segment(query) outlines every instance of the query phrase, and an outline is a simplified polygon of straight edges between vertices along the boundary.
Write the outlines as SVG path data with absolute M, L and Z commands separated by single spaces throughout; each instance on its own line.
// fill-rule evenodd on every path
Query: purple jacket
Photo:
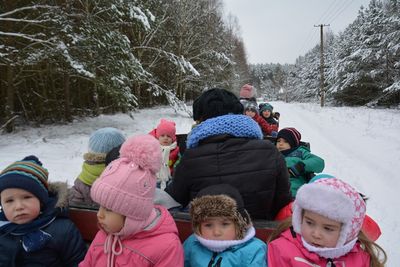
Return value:
M 301 236 L 297 234 L 295 238 L 292 235 L 290 229 L 288 229 L 281 234 L 279 238 L 274 240 L 268 244 L 268 267 L 308 267 L 327 266 L 327 259 L 321 257 L 317 254 L 309 251 L 302 245 Z M 336 259 L 333 261 L 336 267 L 370 267 L 370 257 L 368 253 L 363 250 L 358 241 L 351 251 L 345 255 Z
M 166 209 L 160 206 L 155 207 L 162 212 L 157 223 L 152 229 L 143 231 L 125 239 L 121 240 L 123 249 L 121 255 L 115 255 L 114 266 L 126 266 L 147 267 L 151 266 L 158 267 L 165 267 L 170 266 L 179 267 L 183 267 L 184 263 L 184 254 L 182 245 L 179 238 L 176 225 L 172 217 Z M 107 266 L 107 254 L 104 253 L 104 244 L 108 235 L 104 231 L 100 230 L 96 235 L 89 248 L 84 260 L 78 265 L 81 267 Z

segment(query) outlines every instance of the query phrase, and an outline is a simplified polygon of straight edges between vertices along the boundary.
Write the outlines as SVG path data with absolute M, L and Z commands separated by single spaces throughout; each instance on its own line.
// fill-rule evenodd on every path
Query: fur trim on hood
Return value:
M 67 183 L 63 182 L 55 182 L 53 183 L 49 183 L 49 194 L 57 196 L 57 201 L 55 207 L 66 208 L 68 207 L 68 187 Z
M 98 153 L 88 152 L 83 155 L 84 160 L 89 163 L 105 163 L 106 154 L 104 153 Z

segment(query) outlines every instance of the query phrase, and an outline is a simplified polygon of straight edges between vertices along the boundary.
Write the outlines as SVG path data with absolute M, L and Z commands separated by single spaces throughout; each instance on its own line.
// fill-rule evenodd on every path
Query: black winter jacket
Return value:
M 241 194 L 244 201 L 245 207 L 253 219 L 273 219 L 279 210 L 292 200 L 289 188 L 289 179 L 285 161 L 282 155 L 270 141 L 266 140 L 239 138 L 224 136 L 214 136 L 203 140 L 198 147 L 187 149 L 175 171 L 173 181 L 165 190 L 178 202 L 185 206 L 194 198 L 199 191 L 207 186 L 224 183 L 229 184 L 238 189 Z

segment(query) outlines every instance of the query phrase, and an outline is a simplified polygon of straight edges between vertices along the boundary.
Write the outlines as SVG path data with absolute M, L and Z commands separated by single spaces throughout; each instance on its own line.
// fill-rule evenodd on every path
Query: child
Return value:
M 184 242 L 185 258 L 185 267 L 222 266 L 266 266 L 266 247 L 265 243 L 255 237 L 255 230 L 251 222 L 250 216 L 244 208 L 243 201 L 240 194 L 237 189 L 227 184 L 221 184 L 207 187 L 200 191 L 196 197 L 191 203 L 190 212 L 194 233 Z
M 295 197 L 298 189 L 300 186 L 306 183 L 311 179 L 310 174 L 322 172 L 324 168 L 324 160 L 321 158 L 311 153 L 309 148 L 305 147 L 300 144 L 301 134 L 294 128 L 284 128 L 278 132 L 276 145 L 278 149 L 285 157 L 286 164 L 290 175 L 290 186 L 291 192 L 293 197 Z
M 277 135 L 279 125 L 277 120 L 274 118 L 273 113 L 273 106 L 268 103 L 262 103 L 259 105 L 259 109 L 260 115 L 268 124 L 270 124 L 273 129 L 274 132 L 276 132 L 271 135 L 275 137 L 276 137 L 276 133 Z
M 93 183 L 100 175 L 105 168 L 105 158 L 107 153 L 115 147 L 122 144 L 125 140 L 124 135 L 117 129 L 109 127 L 99 129 L 92 133 L 89 139 L 89 151 L 83 155 L 84 161 L 82 166 L 82 170 L 78 177 L 74 182 L 74 184 L 70 190 L 69 199 L 70 204 L 74 204 L 94 206 L 95 204 L 90 197 L 90 189 Z
M 48 173 L 36 156 L 27 156 L 23 160 L 12 163 L 0 173 L 0 196 L 1 200 L 0 221 L 0 266 L 77 266 L 83 259 L 86 252 L 86 246 L 77 228 L 68 218 L 66 213 L 67 195 L 67 183 L 48 184 Z
M 244 105 L 249 102 L 253 103 L 253 104 L 257 105 L 257 102 L 255 97 L 256 95 L 256 89 L 250 84 L 246 84 L 242 86 L 240 90 L 239 95 L 240 102 Z
M 183 266 L 183 249 L 178 234 L 177 228 L 172 217 L 166 209 L 160 206 L 154 206 L 153 201 L 156 184 L 156 174 L 159 170 L 161 165 L 161 153 L 159 145 L 156 139 L 149 135 L 140 135 L 128 139 L 120 148 L 120 157 L 110 163 L 102 174 L 94 183 L 91 189 L 91 198 L 100 205 L 97 215 L 100 229 L 91 244 L 83 262 L 80 263 L 79 267 L 94 266 L 178 266 Z
M 268 245 L 268 267 L 303 266 L 330 266 L 343 267 L 347 266 L 368 267 L 383 267 L 386 260 L 386 254 L 381 247 L 371 241 L 360 231 L 366 211 L 365 202 L 356 190 L 344 182 L 336 178 L 323 178 L 315 182 L 304 185 L 300 188 L 293 204 L 293 216 L 291 220 L 293 226 L 283 232 L 281 228 L 289 228 L 281 225 L 271 237 L 271 241 Z M 383 259 L 378 259 L 382 252 Z
M 258 113 L 258 110 L 257 105 L 251 102 L 247 102 L 244 107 L 244 114 L 250 117 L 255 121 L 257 122 L 261 129 L 264 135 L 268 135 L 271 136 L 275 130 L 273 130 L 277 127 L 274 127 L 266 122 Z
M 179 148 L 176 141 L 176 133 L 175 122 L 164 119 L 161 119 L 159 125 L 148 134 L 150 134 L 158 139 L 162 149 L 162 163 L 160 171 L 157 174 L 157 187 L 163 190 L 165 189 L 167 184 L 171 179 L 173 172 L 174 166 L 178 159 L 179 155 Z

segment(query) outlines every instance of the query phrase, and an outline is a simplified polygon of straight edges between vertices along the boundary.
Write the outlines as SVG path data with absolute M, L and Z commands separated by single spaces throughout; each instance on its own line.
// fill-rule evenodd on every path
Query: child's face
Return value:
M 17 224 L 25 224 L 31 222 L 39 216 L 41 207 L 40 200 L 34 195 L 30 192 L 22 189 L 16 188 L 9 188 L 2 191 L 0 195 L 1 197 L 1 204 L 4 211 L 5 217 L 11 222 Z
M 262 111 L 262 116 L 266 118 L 269 118 L 271 116 L 271 112 L 269 110 L 266 110 Z
M 289 143 L 284 139 L 282 138 L 278 138 L 276 144 L 277 149 L 280 151 L 291 149 L 291 147 Z
M 160 135 L 159 138 L 160 145 L 167 146 L 171 145 L 173 143 L 173 139 L 169 136 L 164 134 L 165 135 Z
M 200 232 L 202 237 L 209 240 L 236 240 L 236 228 L 233 220 L 223 217 L 209 217 L 200 224 Z
M 100 206 L 99 211 L 98 209 L 97 216 L 98 222 L 103 230 L 108 233 L 118 233 L 123 228 L 125 221 L 125 216 L 122 215 L 105 208 L 105 207 Z
M 246 115 L 252 118 L 255 116 L 256 112 L 255 112 L 251 110 L 247 110 L 245 111 L 245 115 Z
M 326 217 L 310 211 L 305 210 L 303 216 L 301 226 L 301 233 L 305 241 L 310 244 L 316 247 L 320 247 L 331 248 L 336 247 L 337 242 L 339 238 L 341 229 L 341 223 L 330 219 Z

